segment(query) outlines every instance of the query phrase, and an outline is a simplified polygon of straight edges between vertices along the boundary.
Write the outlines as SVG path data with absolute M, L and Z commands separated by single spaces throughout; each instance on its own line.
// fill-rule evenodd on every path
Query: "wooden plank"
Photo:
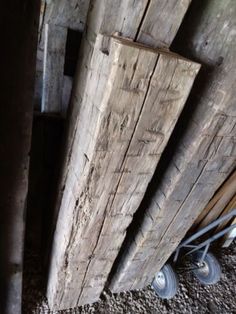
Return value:
M 172 155 L 167 169 L 159 182 L 154 182 L 156 189 L 149 206 L 144 208 L 147 218 L 140 221 L 134 219 L 132 234 L 128 235 L 119 259 L 120 264 L 115 271 L 109 287 L 115 292 L 143 287 L 151 282 L 155 274 L 164 264 L 189 229 L 196 218 L 206 205 L 223 182 L 233 170 L 236 164 L 235 141 L 235 126 L 236 122 L 235 105 L 232 101 L 235 91 L 235 78 L 229 75 L 229 69 L 236 69 L 235 49 L 234 51 L 235 38 L 228 34 L 235 31 L 234 17 L 236 13 L 236 7 L 233 1 L 220 3 L 214 0 L 207 3 L 195 3 L 182 30 L 181 37 L 176 42 L 175 48 L 182 52 L 188 47 L 188 54 L 214 68 L 209 74 L 211 79 L 205 82 L 206 73 L 198 77 L 204 81 L 204 90 L 200 80 L 197 84 L 189 100 L 188 106 L 192 106 L 189 124 L 181 138 L 175 153 L 171 150 Z M 176 140 L 174 133 L 171 144 L 174 145 Z M 224 62 L 219 65 L 219 59 Z M 142 253 L 145 247 L 145 254 Z
M 236 226 L 234 229 L 227 233 L 224 237 L 222 241 L 222 247 L 229 247 L 232 243 L 236 236 Z M 231 225 L 232 225 L 236 224 L 236 218 L 232 221 Z
M 159 0 L 151 0 L 148 5 L 146 14 L 145 15 L 141 26 L 137 36 L 137 41 L 153 47 L 165 47 L 169 48 L 177 32 L 185 14 L 192 0 L 165 0 L 167 1 Z
M 206 225 L 211 221 L 212 221 L 218 217 L 220 213 L 225 207 L 236 192 L 236 172 L 234 171 L 232 175 L 228 178 L 227 179 L 214 196 L 208 204 L 200 214 L 194 223 L 193 228 L 195 228 L 201 224 L 202 227 Z
M 223 186 L 214 197 L 213 200 L 219 198 L 215 205 L 213 206 L 201 221 L 197 227 L 198 229 L 202 228 L 219 217 L 224 210 L 225 208 L 232 198 L 236 193 L 236 172 L 234 172 L 234 174 L 227 180 Z M 206 207 L 208 211 L 208 206 Z
M 1 193 L 0 204 L 0 219 L 1 223 L 0 232 L 0 307 L 0 312 L 6 314 L 21 314 L 23 267 L 24 237 L 25 227 L 25 215 L 27 199 L 29 163 L 31 139 L 31 129 L 33 114 L 33 101 L 36 59 L 38 25 L 40 8 L 40 1 L 35 1 L 13 1 L 1 2 L 0 18 L 2 27 L 1 36 L 1 54 L 2 58 L 1 67 L 1 83 L 0 130 L 1 138 L 0 171 L 1 175 L 0 186 Z
M 51 60 L 50 56 L 51 52 L 46 53 L 45 49 L 48 39 L 47 34 L 50 36 L 49 41 L 49 45 L 57 45 L 56 52 L 53 52 L 54 56 L 53 62 L 47 65 L 46 79 L 53 80 L 45 82 L 46 88 L 46 98 L 48 97 L 47 93 L 51 94 L 47 90 L 47 86 L 52 86 L 55 91 L 50 100 L 54 103 L 52 107 L 53 112 L 57 112 L 64 116 L 66 107 L 65 108 L 63 103 L 61 109 L 61 93 L 62 79 L 61 74 L 64 68 L 64 51 L 66 44 L 66 38 L 65 33 L 68 28 L 78 31 L 83 32 L 86 20 L 90 1 L 78 0 L 55 0 L 49 1 L 41 0 L 41 8 L 39 32 L 38 54 L 37 57 L 38 61 L 37 74 L 37 80 L 35 100 L 36 108 L 40 102 L 42 112 L 52 112 L 50 106 L 47 102 L 48 100 L 42 99 L 44 96 L 44 92 L 41 86 L 43 67 L 41 63 L 40 55 L 42 54 L 50 60 Z M 68 87 L 67 94 L 71 93 L 71 88 Z M 50 24 L 49 35 L 47 25 L 49 24 Z M 58 69 L 58 75 L 57 77 L 56 69 Z M 64 90 L 67 85 L 63 85 Z M 55 46 L 50 48 L 55 49 Z M 44 103 L 46 104 L 44 109 Z
M 227 205 L 223 211 L 220 216 L 223 216 L 230 212 L 231 210 L 236 208 L 236 195 L 234 195 L 234 196 L 230 201 L 228 205 Z M 229 225 L 230 220 L 231 219 L 227 220 L 218 225 L 216 229 L 215 228 L 214 233 L 216 233 L 220 231 L 227 226 L 228 223 Z
M 115 38 L 110 39 L 110 46 L 106 43 L 107 37 L 98 37 L 97 47 L 92 57 L 90 76 L 90 80 L 87 84 L 85 92 L 86 98 L 82 101 L 76 138 L 72 153 L 70 167 L 54 240 L 54 248 L 49 281 L 48 294 L 49 302 L 52 308 L 65 308 L 83 304 L 97 300 L 104 287 L 109 273 L 123 241 L 127 227 L 132 219 L 133 214 L 140 204 L 160 157 L 183 107 L 199 69 L 199 64 L 191 62 L 176 55 L 146 48 L 128 41 Z M 71 193 L 75 201 L 71 205 L 67 203 L 71 201 Z M 89 128 L 86 121 L 91 121 Z M 59 242 L 61 247 L 56 247 Z M 74 274 L 72 279 L 69 274 Z M 62 238 L 64 243 L 62 248 Z
M 52 24 L 80 31 L 83 31 L 85 26 L 87 14 L 89 6 L 90 1 L 78 0 L 52 0 L 47 3 L 46 7 L 45 18 L 45 24 L 49 23 Z
M 43 79 L 42 102 L 42 112 L 53 113 L 60 113 L 62 110 L 63 86 L 64 75 L 64 71 L 65 49 L 67 33 L 67 29 L 63 27 L 51 24 L 46 24 L 45 29 L 45 40 L 43 68 Z

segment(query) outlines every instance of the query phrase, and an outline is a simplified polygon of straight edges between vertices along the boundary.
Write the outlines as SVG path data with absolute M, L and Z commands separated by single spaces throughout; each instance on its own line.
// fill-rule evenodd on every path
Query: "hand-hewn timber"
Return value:
M 81 45 L 76 74 L 74 80 L 69 111 L 69 121 L 67 130 L 64 164 L 62 168 L 61 182 L 58 191 L 58 198 L 56 208 L 56 212 L 59 210 L 64 187 L 70 163 L 70 157 L 77 128 L 78 118 L 81 102 L 84 96 L 84 91 L 90 66 L 90 62 L 96 37 L 100 33 L 110 35 L 118 33 L 124 37 L 132 39 L 137 39 L 141 28 L 145 33 L 145 30 L 150 31 L 150 27 L 147 23 L 142 27 L 146 14 L 151 15 L 153 11 L 147 10 L 150 5 L 149 0 L 124 0 L 120 1 L 116 0 L 112 1 L 106 0 L 92 0 L 89 8 L 86 28 Z M 180 1 L 175 3 L 175 11 L 179 13 L 175 15 L 174 23 L 170 18 L 163 21 L 162 16 L 158 14 L 154 24 L 162 25 L 165 29 L 170 30 L 166 32 L 168 39 L 164 42 L 170 44 L 170 38 L 173 39 L 174 33 L 169 26 L 171 22 L 172 28 L 177 31 L 186 12 L 188 1 Z M 154 27 L 151 31 L 152 35 L 156 42 L 154 47 L 159 47 L 158 42 L 163 42 L 164 38 L 159 29 Z M 169 0 L 168 3 L 162 10 L 162 14 L 168 16 L 172 14 L 173 10 Z M 156 0 L 151 0 L 152 9 L 157 11 Z M 140 41 L 145 41 L 146 36 L 142 34 Z M 153 43 L 146 41 L 152 46 Z M 159 46 L 163 47 L 163 43 Z M 154 18 L 151 20 L 154 22 Z
M 89 73 L 79 114 L 79 121 L 72 151 L 69 171 L 67 177 L 55 234 L 48 289 L 48 299 L 52 308 L 66 308 L 91 302 L 97 300 L 104 286 L 113 263 L 119 251 L 129 224 L 142 199 L 164 149 L 185 103 L 199 69 L 199 64 L 186 60 L 174 54 L 151 49 L 121 39 L 98 36 L 91 60 Z
M 0 132 L 1 136 L 0 153 L 0 172 L 1 176 L 0 185 L 1 194 L 0 203 L 0 293 L 0 312 L 3 314 L 21 314 L 21 308 L 23 257 L 25 220 L 26 201 L 28 186 L 28 178 L 29 158 L 31 138 L 31 129 L 33 113 L 33 98 L 36 58 L 38 24 L 40 9 L 40 1 L 34 0 L 24 1 L 19 0 L 11 1 L 1 2 L 0 8 L 1 38 L 1 81 Z
M 67 29 L 63 27 L 57 25 L 51 24 L 45 24 L 45 40 L 44 42 L 45 46 L 44 50 L 43 71 L 43 78 L 42 101 L 42 112 L 53 113 L 58 113 L 62 112 L 63 89 L 64 77 L 64 71 L 65 53 L 67 33 Z
M 127 239 L 123 252 L 119 259 L 119 264 L 111 281 L 110 288 L 114 291 L 118 291 L 141 288 L 150 283 L 154 276 L 155 272 L 161 268 L 215 192 L 236 166 L 235 139 L 235 131 L 236 119 L 234 97 L 236 82 L 234 76 L 230 75 L 236 70 L 235 39 L 236 26 L 235 21 L 236 7 L 235 2 L 231 0 L 223 2 L 214 1 L 196 2 L 185 24 L 181 29 L 180 36 L 174 47 L 184 54 L 187 46 L 188 55 L 208 65 L 199 77 L 204 85 L 199 82 L 189 100 L 188 106 L 195 106 L 189 118 L 190 122 L 182 135 L 177 148 L 163 177 L 155 184 L 157 188 L 147 209 L 143 221 L 133 221 L 138 225 L 134 239 L 130 235 Z

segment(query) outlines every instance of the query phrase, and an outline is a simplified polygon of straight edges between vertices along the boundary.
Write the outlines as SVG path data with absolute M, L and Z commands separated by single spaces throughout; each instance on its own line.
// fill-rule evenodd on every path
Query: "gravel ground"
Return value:
M 203 286 L 193 277 L 191 273 L 186 273 L 180 276 L 180 287 L 178 295 L 171 300 L 162 300 L 157 297 L 150 287 L 142 290 L 117 294 L 112 294 L 108 291 L 103 293 L 99 302 L 74 309 L 63 311 L 58 311 L 54 312 L 49 310 L 46 299 L 43 294 L 42 284 L 43 282 L 40 270 L 38 256 L 28 252 L 26 256 L 23 295 L 23 313 L 30 314 L 55 314 L 74 313 L 72 314 L 83 313 L 106 314 L 113 313 L 120 314 L 122 313 L 127 314 L 140 313 L 144 314 L 165 313 L 189 313 L 187 314 L 195 313 L 199 314 L 203 313 L 226 314 L 236 313 L 236 242 L 234 242 L 230 248 L 222 250 L 218 256 L 222 266 L 222 278 L 220 282 L 213 286 Z

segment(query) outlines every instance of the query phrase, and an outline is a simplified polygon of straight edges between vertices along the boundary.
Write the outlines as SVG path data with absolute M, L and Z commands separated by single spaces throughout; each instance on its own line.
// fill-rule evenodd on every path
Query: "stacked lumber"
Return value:
M 194 229 L 200 229 L 206 226 L 218 218 L 230 212 L 234 208 L 236 208 L 236 172 L 234 171 L 232 175 L 228 178 L 215 194 L 211 200 L 203 210 L 198 217 L 194 223 L 193 226 Z M 222 229 L 227 223 L 227 221 L 218 226 L 216 230 L 218 231 Z
M 160 270 L 206 205 L 220 186 L 236 166 L 235 141 L 235 127 L 236 121 L 234 97 L 235 89 L 235 78 L 230 74 L 236 69 L 235 38 L 232 34 L 236 31 L 234 21 L 236 10 L 234 1 L 221 2 L 215 0 L 208 2 L 196 2 L 191 8 L 189 15 L 181 29 L 179 38 L 175 40 L 175 49 L 182 53 L 186 53 L 204 64 L 208 65 L 199 77 L 199 83 L 195 88 L 189 100 L 188 105 L 192 109 L 188 117 L 188 123 L 179 141 L 176 150 L 172 155 L 163 176 L 153 183 L 150 190 L 155 190 L 151 197 L 149 204 L 142 208 L 142 220 L 137 219 L 133 221 L 131 231 L 125 241 L 109 286 L 112 291 L 117 292 L 125 290 L 141 288 L 149 284 L 152 280 L 156 272 Z M 173 133 L 172 145 L 175 140 Z
M 158 162 L 187 98 L 199 69 L 199 64 L 189 61 L 171 53 L 154 50 L 121 39 L 102 36 L 97 36 L 96 42 L 90 64 L 90 75 L 85 87 L 85 96 L 82 100 L 79 117 L 79 121 L 72 151 L 70 165 L 55 232 L 48 288 L 48 299 L 52 308 L 67 308 L 91 302 L 98 299 L 103 289 L 112 266 L 124 239 L 127 228 L 144 195 Z

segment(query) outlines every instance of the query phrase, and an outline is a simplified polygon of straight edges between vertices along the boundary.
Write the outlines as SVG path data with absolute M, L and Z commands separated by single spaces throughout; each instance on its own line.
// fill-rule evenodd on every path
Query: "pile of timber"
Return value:
M 217 67 L 207 78 L 202 76 L 205 84 L 204 88 L 196 86 L 187 105 L 194 109 L 164 174 L 155 184 L 155 190 L 141 220 L 132 219 L 143 198 L 161 156 L 182 110 L 199 68 L 198 64 L 162 50 L 153 50 L 131 42 L 100 34 L 110 34 L 117 32 L 121 35 L 155 47 L 168 47 L 172 42 L 190 2 L 186 1 L 166 1 L 163 7 L 163 1 L 103 1 L 93 0 L 90 8 L 71 99 L 65 156 L 56 206 L 55 228 L 47 292 L 50 308 L 62 309 L 97 301 L 110 275 L 109 288 L 118 291 L 141 288 L 150 283 L 155 273 L 161 268 L 213 195 L 235 166 L 235 116 L 232 98 L 234 80 L 225 74 L 231 67 L 235 67 L 235 58 L 231 52 L 234 42 L 225 23 L 226 18 L 231 24 L 236 9 L 230 1 L 219 6 L 217 0 L 207 3 L 198 3 L 199 21 L 190 38 L 184 33 L 189 31 L 196 10 L 192 9 L 189 19 L 181 29 L 182 38 L 176 40 L 176 48 L 183 55 L 187 46 L 190 55 L 210 68 Z M 110 271 L 123 243 L 123 247 L 118 258 L 118 267 Z M 131 224 L 132 233 L 126 236 L 126 229 Z M 211 24 L 217 25 L 212 32 Z M 219 18 L 215 20 L 216 11 Z M 173 19 L 165 18 L 173 15 Z
M 174 1 L 166 1 L 164 7 L 162 1 L 118 1 L 94 0 L 90 7 L 86 30 L 81 46 L 79 60 L 72 93 L 64 164 L 58 194 L 56 209 L 55 230 L 50 268 L 47 294 L 51 308 L 61 309 L 96 301 L 99 297 L 124 239 L 126 230 L 132 219 L 133 214 L 139 206 L 163 150 L 168 140 L 189 93 L 195 77 L 199 69 L 199 65 L 172 54 L 159 51 L 153 51 L 144 47 L 100 36 L 99 33 L 108 34 L 115 33 L 159 47 L 168 47 L 172 41 L 190 3 L 188 0 Z M 173 15 L 173 19 L 165 18 Z M 163 32 L 158 31 L 162 26 Z
M 85 88 L 85 96 L 81 104 L 78 126 L 71 154 L 70 168 L 67 177 L 56 228 L 50 272 L 50 279 L 48 289 L 49 304 L 66 308 L 90 302 L 97 299 L 103 290 L 112 266 L 124 239 L 126 230 L 132 219 L 134 213 L 139 206 L 176 122 L 184 105 L 200 66 L 196 63 L 189 61 L 171 53 L 151 49 L 125 40 L 98 35 L 93 52 L 90 65 L 90 73 Z
M 195 220 L 213 196 L 215 192 L 229 175 L 235 167 L 236 161 L 235 141 L 236 137 L 235 130 L 236 119 L 234 98 L 235 80 L 229 73 L 232 68 L 236 69 L 235 49 L 235 36 L 229 36 L 229 32 L 236 32 L 234 17 L 236 13 L 236 7 L 233 1 L 225 2 L 221 6 L 217 0 L 206 3 L 195 3 L 180 30 L 179 36 L 175 41 L 175 49 L 182 53 L 187 53 L 202 63 L 208 65 L 198 77 L 198 83 L 190 96 L 188 104 L 192 110 L 188 117 L 188 123 L 182 134 L 178 134 L 179 140 L 175 153 L 171 155 L 170 161 L 164 174 L 157 182 L 153 182 L 152 188 L 155 192 L 151 195 L 149 204 L 142 209 L 144 214 L 141 220 L 133 220 L 131 231 L 124 244 L 109 284 L 110 289 L 115 292 L 132 289 L 143 288 L 151 282 L 155 274 L 163 266 L 192 225 Z M 175 143 L 175 137 L 171 143 Z

